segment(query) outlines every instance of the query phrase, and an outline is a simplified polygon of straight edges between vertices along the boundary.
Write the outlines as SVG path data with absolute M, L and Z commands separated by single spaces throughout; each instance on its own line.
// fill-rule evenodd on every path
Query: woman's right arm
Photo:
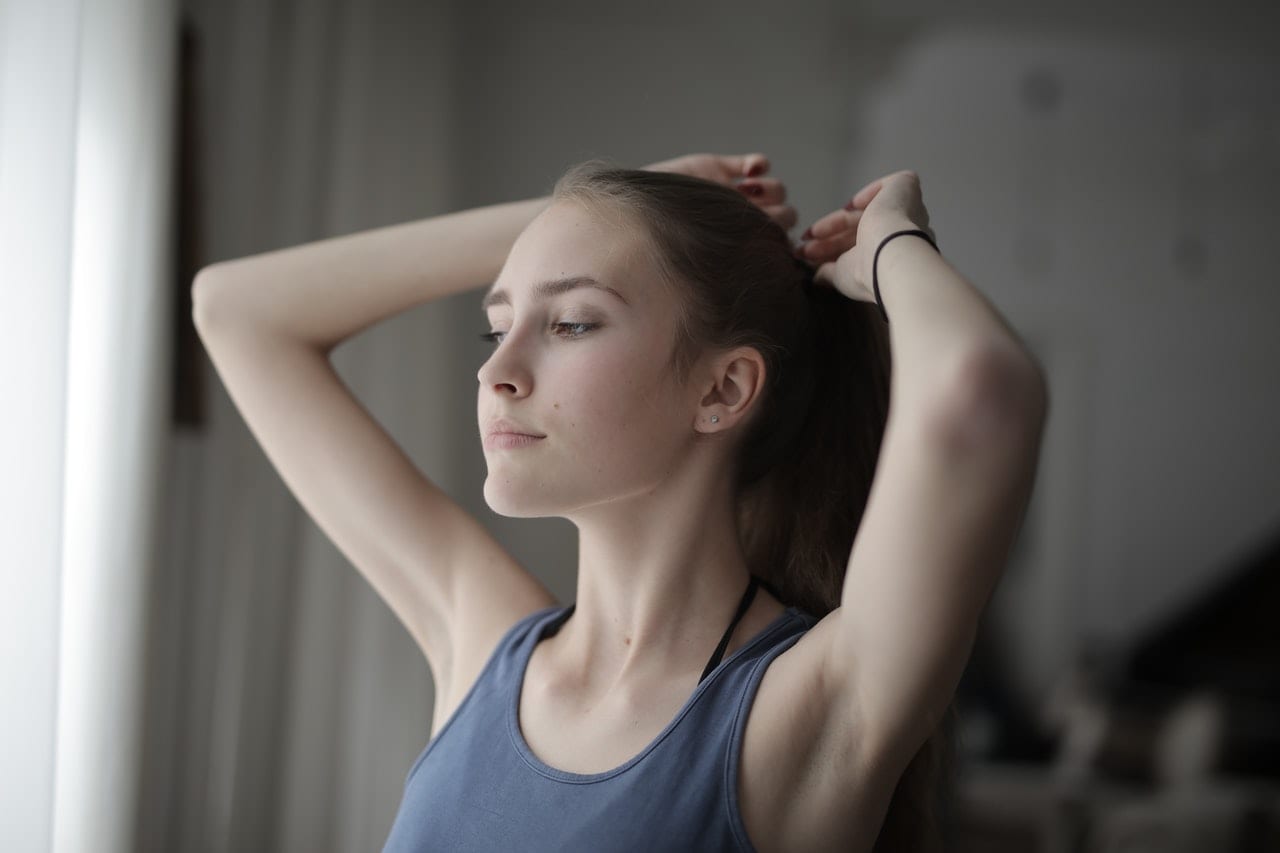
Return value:
M 550 201 L 545 197 L 481 207 L 351 234 L 210 265 L 197 273 L 192 292 L 194 318 L 204 330 L 227 323 L 252 325 L 329 352 L 341 342 L 380 321 L 414 305 L 492 283 L 518 234 Z
M 193 313 L 197 330 L 227 392 L 265 454 L 302 507 L 398 617 L 427 658 L 440 696 L 461 684 L 495 639 L 520 616 L 555 602 L 551 594 L 496 541 L 484 526 L 425 476 L 343 382 L 331 363 L 330 351 L 344 339 L 407 307 L 489 283 L 496 277 L 517 235 L 548 202 L 537 199 L 478 208 L 214 264 L 200 271 L 193 286 Z

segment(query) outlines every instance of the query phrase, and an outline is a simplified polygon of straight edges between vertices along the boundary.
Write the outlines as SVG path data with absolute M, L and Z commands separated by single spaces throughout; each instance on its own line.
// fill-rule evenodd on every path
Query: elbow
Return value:
M 976 349 L 959 359 L 947 383 L 943 401 L 938 408 L 937 424 L 947 443 L 954 447 L 971 448 L 992 443 L 1007 444 L 1010 439 L 1041 433 L 1047 420 L 1049 405 L 1048 383 L 1042 367 L 1031 355 L 1021 351 L 1011 353 L 1008 349 L 988 347 Z
M 190 289 L 192 310 L 192 320 L 197 329 L 205 328 L 210 319 L 212 305 L 215 299 L 215 293 L 219 292 L 225 285 L 217 280 L 216 270 L 219 264 L 214 264 L 200 269 L 194 278 Z
M 192 309 L 192 319 L 195 326 L 200 329 L 205 319 L 206 306 L 210 286 L 209 277 L 209 267 L 205 267 L 196 274 L 190 289 L 190 298 Z

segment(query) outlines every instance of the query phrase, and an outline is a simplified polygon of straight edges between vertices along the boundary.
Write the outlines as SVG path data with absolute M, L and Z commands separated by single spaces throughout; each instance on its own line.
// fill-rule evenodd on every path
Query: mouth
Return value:
M 505 434 L 520 435 L 541 438 L 545 435 L 534 432 L 532 428 L 518 421 L 505 417 L 499 417 L 485 421 L 483 431 L 487 436 Z
M 494 432 L 486 435 L 483 440 L 484 449 L 515 449 L 530 446 L 544 439 L 546 437 L 519 433 L 507 432 Z

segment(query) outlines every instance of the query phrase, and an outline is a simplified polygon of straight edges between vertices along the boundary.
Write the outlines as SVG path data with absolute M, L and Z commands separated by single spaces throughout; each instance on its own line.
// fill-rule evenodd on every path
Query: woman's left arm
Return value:
M 874 282 L 878 273 L 880 300 L 888 317 L 893 370 L 891 398 L 900 409 L 926 403 L 936 410 L 939 394 L 958 407 L 968 408 L 976 394 L 986 395 L 985 403 L 1010 404 L 1020 411 L 1037 404 L 1047 405 L 1043 371 L 1010 326 L 986 298 L 925 239 L 917 235 L 902 235 L 887 241 L 876 259 L 876 250 L 888 235 L 907 229 L 922 229 L 932 235 L 917 173 L 907 170 L 882 177 L 861 189 L 844 208 L 821 217 L 805 233 L 797 255 L 818 265 L 816 278 L 855 300 L 875 302 Z
M 1027 421 L 1028 426 L 1043 420 L 1048 407 L 1047 386 L 1042 369 L 1018 336 L 985 296 L 927 241 L 917 235 L 903 235 L 890 240 L 881 251 L 877 265 L 880 297 L 890 321 L 889 338 L 892 363 L 891 396 L 901 408 L 927 405 L 940 419 L 944 429 L 968 432 L 991 416 Z M 907 221 L 902 228 L 916 227 Z
M 1043 372 L 1021 341 L 980 292 L 922 237 L 904 234 L 886 243 L 876 263 L 881 300 L 888 318 L 892 364 L 889 415 L 872 486 L 848 561 L 841 606 L 826 618 L 835 623 L 826 633 L 825 678 L 836 720 L 844 720 L 874 754 L 906 762 L 939 722 L 966 666 L 982 613 L 1004 569 L 1032 492 L 1049 398 Z M 929 231 L 914 172 L 884 177 L 860 191 L 847 208 L 822 218 L 810 228 L 798 254 L 820 264 L 815 278 L 858 300 L 874 301 L 871 266 L 876 248 L 890 233 L 910 227 Z

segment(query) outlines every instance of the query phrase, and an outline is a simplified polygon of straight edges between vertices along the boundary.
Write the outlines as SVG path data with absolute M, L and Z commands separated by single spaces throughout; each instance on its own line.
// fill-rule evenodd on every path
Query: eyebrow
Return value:
M 616 290 L 588 276 L 575 276 L 539 282 L 532 287 L 535 300 L 545 299 L 577 288 L 586 287 L 598 289 L 611 294 L 625 304 L 629 304 L 625 297 Z M 510 305 L 511 301 L 509 293 L 502 289 L 495 289 L 487 292 L 480 307 L 483 312 L 496 305 Z

